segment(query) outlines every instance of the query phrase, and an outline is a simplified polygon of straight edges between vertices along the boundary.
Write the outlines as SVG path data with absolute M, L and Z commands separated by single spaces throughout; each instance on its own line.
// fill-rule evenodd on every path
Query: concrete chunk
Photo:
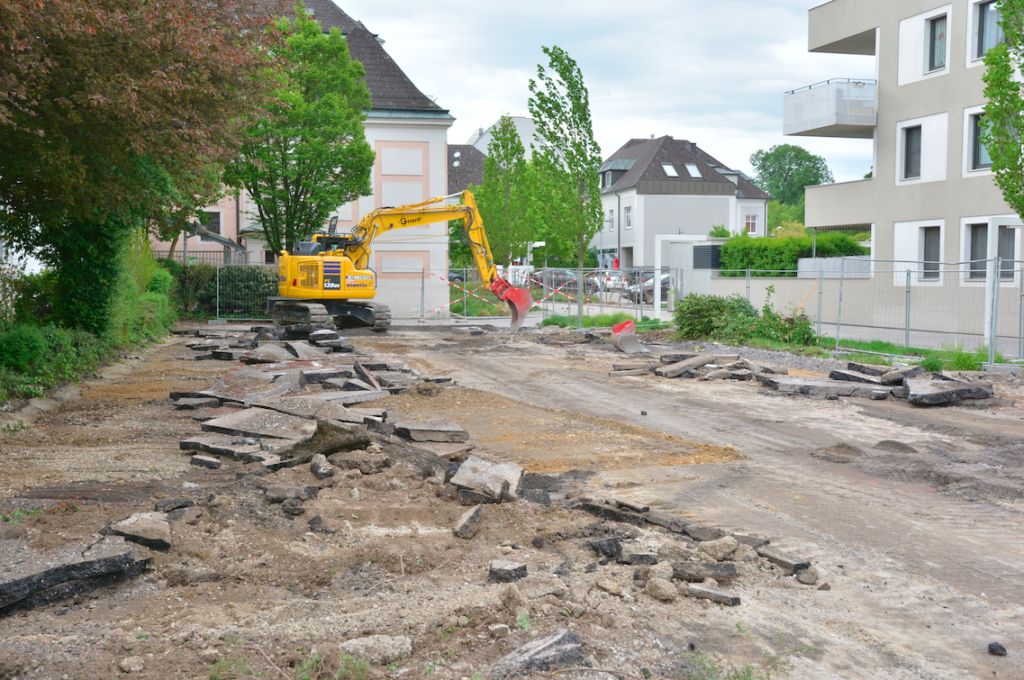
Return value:
M 191 507 L 195 506 L 195 501 L 187 498 L 178 498 L 172 499 L 158 501 L 155 505 L 154 511 L 168 513 L 174 510 Z
M 218 469 L 222 466 L 222 462 L 218 459 L 210 456 L 195 455 L 190 458 L 190 464 L 193 465 L 210 469 Z
M 283 347 L 273 344 L 264 344 L 256 348 L 245 352 L 239 357 L 245 364 L 266 364 L 290 362 L 295 360 L 295 356 Z
M 488 669 L 487 677 L 493 680 L 505 680 L 519 671 L 548 671 L 553 668 L 568 667 L 578 667 L 584 664 L 584 655 L 580 638 L 567 628 L 560 628 L 552 634 L 536 638 L 499 660 Z
M 669 378 L 676 378 L 692 373 L 697 369 L 714 362 L 715 356 L 711 354 L 704 354 L 696 357 L 658 368 L 654 371 L 657 375 Z
M 643 516 L 646 522 L 666 529 L 675 533 L 684 533 L 687 522 L 676 516 L 661 512 L 651 511 L 643 514 Z
M 642 526 L 646 523 L 644 514 L 634 513 L 630 511 L 620 509 L 606 504 L 584 501 L 574 506 L 575 509 L 581 510 L 599 518 L 612 521 L 628 523 L 637 526 Z
M 347 406 L 362 403 L 379 400 L 391 396 L 389 392 L 383 391 L 351 392 L 346 391 L 330 392 L 324 392 L 316 396 L 320 398 L 342 404 Z
M 688 587 L 688 594 L 696 598 L 707 599 L 726 606 L 739 606 L 741 602 L 739 597 L 728 593 L 705 586 L 691 583 Z
M 670 354 L 666 354 L 659 357 L 660 362 L 662 365 L 669 364 L 676 364 L 696 357 L 700 355 L 696 353 L 672 353 Z
M 914 365 L 904 368 L 896 369 L 884 374 L 880 378 L 880 382 L 884 385 L 902 385 L 904 380 L 916 377 L 926 373 L 925 369 L 918 365 Z
M 525 471 L 522 467 L 511 463 L 498 464 L 472 455 L 460 467 L 455 476 L 451 478 L 450 483 L 461 489 L 468 489 L 483 493 L 499 503 L 505 500 L 514 500 L 518 497 L 519 491 Z
M 504 560 L 492 560 L 489 566 L 488 581 L 491 583 L 508 583 L 520 580 L 527 576 L 527 565 Z
M 650 507 L 642 504 L 622 499 L 613 499 L 613 501 L 617 507 L 640 513 L 645 513 L 650 511 Z
M 869 376 L 880 377 L 891 371 L 891 367 L 882 365 L 865 364 L 854 362 L 848 362 L 847 366 L 847 370 Z
M 463 443 L 469 441 L 469 433 L 455 423 L 434 420 L 422 421 L 413 421 L 405 420 L 394 422 L 395 432 L 400 436 L 415 442 Z
M 874 386 L 861 383 L 848 382 L 835 380 L 781 377 L 775 375 L 759 374 L 756 379 L 765 387 L 776 390 L 784 394 L 798 394 L 818 398 L 841 397 L 855 397 L 877 399 L 884 399 L 892 392 L 892 388 L 884 386 Z
M 166 515 L 162 513 L 139 513 L 117 522 L 111 524 L 101 530 L 101 534 L 122 536 L 127 540 L 152 549 L 167 552 L 171 546 L 170 540 L 171 536 L 169 524 Z
M 704 563 L 682 562 L 672 564 L 673 576 L 679 580 L 696 583 L 702 582 L 709 577 L 719 581 L 737 579 L 739 575 L 736 565 L 732 563 Z
M 318 495 L 319 489 L 315 486 L 293 487 L 268 487 L 265 497 L 269 503 L 282 503 L 289 499 L 296 499 L 302 501 L 315 499 Z
M 325 419 L 314 421 L 314 431 L 311 437 L 274 449 L 271 453 L 283 459 L 293 459 L 297 465 L 308 462 L 317 454 L 329 456 L 338 452 L 362 449 L 370 445 L 371 441 L 368 431 L 361 425 L 337 422 L 332 420 Z
M 829 377 L 832 380 L 859 383 L 864 383 L 874 385 L 882 385 L 881 381 L 879 377 L 852 371 L 834 370 L 830 372 Z
M 180 449 L 186 451 L 198 451 L 248 462 L 252 461 L 263 460 L 267 455 L 257 438 L 215 434 L 207 434 L 196 436 L 179 442 Z M 281 445 L 282 440 L 273 440 L 276 444 Z
M 321 384 L 330 379 L 343 379 L 356 377 L 353 369 L 347 368 L 336 367 L 334 368 L 329 368 L 302 370 L 301 373 L 304 384 Z
M 969 383 L 946 381 L 936 381 L 924 379 L 910 379 L 906 381 L 909 403 L 916 405 L 938 405 L 953 404 L 966 399 L 983 399 L 993 396 L 994 392 L 991 383 Z
M 204 431 L 251 437 L 283 439 L 302 439 L 310 436 L 316 431 L 316 424 L 312 421 L 262 408 L 250 408 L 243 411 L 204 422 L 201 427 Z
M 685 533 L 697 541 L 714 541 L 726 536 L 726 532 L 716 528 L 695 524 L 688 524 L 685 528 Z
M 369 369 L 365 368 L 357 359 L 353 365 L 354 370 L 357 376 L 370 385 L 371 389 L 376 390 L 381 390 L 381 386 L 377 380 L 372 374 Z
M 756 549 L 757 554 L 778 566 L 787 574 L 791 574 L 811 567 L 810 561 L 798 557 L 780 550 L 771 546 L 763 546 Z
M 285 342 L 285 348 L 297 358 L 302 361 L 313 361 L 323 359 L 329 355 L 326 352 L 305 342 L 293 341 Z
M 206 397 L 204 398 L 183 398 L 175 401 L 175 408 L 181 410 L 195 410 L 203 408 L 217 408 L 220 404 L 220 400 L 215 397 Z
M 465 539 L 472 538 L 480 528 L 479 523 L 482 517 L 483 505 L 476 505 L 461 516 L 453 527 L 453 534 L 457 537 Z

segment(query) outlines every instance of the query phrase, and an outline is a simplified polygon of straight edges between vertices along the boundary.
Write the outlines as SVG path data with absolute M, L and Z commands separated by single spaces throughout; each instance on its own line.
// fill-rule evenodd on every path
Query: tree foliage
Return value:
M 601 151 L 593 136 L 588 92 L 584 84 L 582 73 L 575 61 L 560 47 L 543 48 L 544 54 L 548 56 L 550 73 L 543 65 L 538 65 L 537 80 L 530 79 L 529 110 L 537 126 L 537 139 L 541 148 L 534 148 L 535 191 L 532 197 L 535 207 L 543 211 L 545 218 L 542 228 L 573 243 L 578 265 L 583 267 L 589 242 L 601 227 L 602 213 L 598 176 L 601 161 Z
M 982 121 L 981 141 L 985 146 L 992 161 L 992 171 L 1005 200 L 1018 215 L 1024 215 L 1024 153 L 1020 141 L 1024 136 L 1024 106 L 1020 78 L 1020 61 L 1024 52 L 1024 0 L 1002 0 L 999 5 L 1006 42 L 989 49 L 984 59 L 986 66 L 984 94 L 988 101 Z
M 870 252 L 847 234 L 841 233 L 821 233 L 816 238 L 816 244 L 810 236 L 783 238 L 751 238 L 745 234 L 731 239 L 721 246 L 721 276 L 745 276 L 744 270 L 751 269 L 753 276 L 795 276 L 798 269 L 798 259 L 811 257 L 813 251 L 819 257 L 864 256 Z
M 525 156 L 525 150 L 514 123 L 509 116 L 503 114 L 493 129 L 484 165 L 483 184 L 474 192 L 485 227 L 490 248 L 495 262 L 507 265 L 515 258 L 525 254 L 527 241 L 533 239 L 528 219 L 529 169 Z
M 363 81 L 365 73 L 360 63 L 350 60 L 347 43 L 337 27 L 325 35 L 318 24 L 300 7 L 295 22 L 283 18 L 277 28 L 288 37 L 280 55 L 286 64 L 285 80 L 263 115 L 251 116 L 239 159 L 227 167 L 224 181 L 233 186 L 246 188 L 256 206 L 258 222 L 270 250 L 277 251 L 290 249 L 294 242 L 304 240 L 324 225 L 330 213 L 344 204 L 371 193 L 370 178 L 375 155 L 365 138 L 362 124 L 371 99 Z
M 788 144 L 774 146 L 768 150 L 759 150 L 751 156 L 750 161 L 756 173 L 755 181 L 758 186 L 783 204 L 792 205 L 802 202 L 805 187 L 834 182 L 833 176 L 824 158 L 810 153 L 802 147 Z
M 790 224 L 798 224 L 803 228 L 805 211 L 805 202 L 802 195 L 798 202 L 791 204 L 786 204 L 776 200 L 770 201 L 767 206 L 767 231 L 768 235 L 773 235 L 778 228 Z

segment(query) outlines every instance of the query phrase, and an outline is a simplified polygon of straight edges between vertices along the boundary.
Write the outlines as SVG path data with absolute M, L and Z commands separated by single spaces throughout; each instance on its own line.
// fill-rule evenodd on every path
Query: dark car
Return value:
M 550 286 L 554 289 L 560 289 L 560 292 L 568 295 L 572 295 L 578 291 L 577 274 L 577 270 L 565 269 L 555 269 L 548 272 Z M 595 277 L 584 272 L 583 277 L 584 292 L 588 295 L 597 293 L 601 288 L 600 280 Z

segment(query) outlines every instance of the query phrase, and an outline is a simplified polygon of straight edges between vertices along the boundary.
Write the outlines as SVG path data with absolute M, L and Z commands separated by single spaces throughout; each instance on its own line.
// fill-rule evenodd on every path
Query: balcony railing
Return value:
M 834 79 L 788 92 L 784 96 L 784 135 L 854 138 L 872 138 L 877 118 L 877 83 L 873 80 Z

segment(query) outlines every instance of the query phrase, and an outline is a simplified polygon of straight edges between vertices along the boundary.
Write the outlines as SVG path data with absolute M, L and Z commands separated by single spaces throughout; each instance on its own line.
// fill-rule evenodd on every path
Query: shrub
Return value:
M 745 338 L 749 333 L 741 331 L 757 319 L 756 311 L 745 298 L 737 295 L 725 298 L 708 295 L 690 294 L 677 304 L 673 319 L 682 339 L 705 339 L 729 337 L 739 335 Z
M 708 236 L 714 238 L 728 238 L 732 235 L 727 228 L 723 225 L 714 225 L 709 232 Z
M 52 271 L 47 270 L 40 273 L 23 275 L 17 282 L 14 312 L 14 319 L 16 323 L 27 323 L 35 325 L 43 325 L 54 322 L 54 303 L 56 296 L 56 276 Z
M 46 338 L 41 330 L 37 327 L 24 324 L 17 324 L 7 331 L 0 334 L 0 366 L 22 373 L 27 373 L 40 364 L 45 360 L 48 347 Z
M 814 252 L 819 257 L 832 257 L 868 255 L 869 251 L 861 246 L 846 233 L 826 233 L 817 235 L 815 248 L 811 237 L 775 238 L 753 238 L 743 234 L 724 243 L 721 249 L 721 267 L 723 276 L 744 276 L 743 270 L 752 269 L 751 276 L 795 276 L 800 258 L 809 258 Z
M 145 292 L 138 299 L 138 312 L 136 320 L 136 333 L 152 338 L 164 335 L 174 322 L 174 317 L 168 297 L 165 295 L 153 292 Z
M 170 296 L 174 280 L 172 274 L 166 269 L 160 267 L 155 271 L 146 291 L 159 294 L 168 297 Z
M 183 314 L 191 316 L 202 314 L 200 308 L 201 302 L 205 302 L 208 308 L 211 297 L 215 295 L 216 290 L 212 290 L 211 283 L 215 282 L 216 270 L 214 266 L 204 263 L 200 263 L 181 266 L 181 272 L 178 278 L 177 295 L 177 302 L 180 310 Z
M 220 267 L 220 282 L 219 315 L 223 317 L 244 318 L 260 318 L 265 316 L 268 298 L 278 294 L 278 271 L 274 268 L 261 266 L 240 265 Z M 211 299 L 202 301 L 204 305 L 210 305 L 203 310 L 212 315 L 217 314 L 216 288 Z
M 944 363 L 941 358 L 934 356 L 928 356 L 918 364 L 925 370 L 931 372 L 937 372 L 942 371 L 944 367 Z

